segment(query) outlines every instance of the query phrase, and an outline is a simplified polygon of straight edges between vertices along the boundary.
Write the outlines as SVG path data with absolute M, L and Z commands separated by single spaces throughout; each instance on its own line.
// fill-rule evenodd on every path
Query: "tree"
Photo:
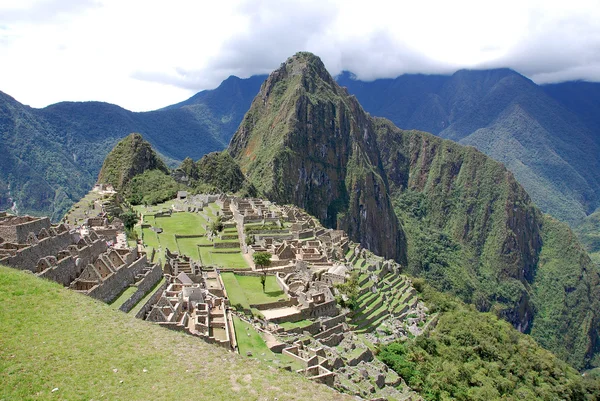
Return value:
M 271 263 L 271 257 L 270 253 L 266 252 L 255 252 L 253 255 L 253 259 L 256 266 L 261 268 L 263 272 L 263 276 L 261 276 L 261 283 L 263 288 L 263 292 L 265 292 L 266 277 L 266 273 L 267 273 L 266 269 Z
M 217 233 L 222 231 L 224 227 L 221 216 L 217 216 L 217 218 L 211 223 L 211 227 L 210 229 L 213 235 L 216 235 Z
M 130 232 L 138 221 L 138 217 L 136 213 L 132 211 L 126 211 L 119 216 L 122 221 L 126 230 Z

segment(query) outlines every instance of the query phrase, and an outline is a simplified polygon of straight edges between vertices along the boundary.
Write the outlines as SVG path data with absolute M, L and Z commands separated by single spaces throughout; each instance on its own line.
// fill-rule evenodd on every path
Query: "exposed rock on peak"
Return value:
M 251 182 L 267 197 L 278 202 L 292 203 L 304 208 L 319 219 L 324 225 L 346 230 L 351 238 L 379 254 L 399 260 L 405 260 L 404 235 L 392 208 L 372 121 L 355 99 L 335 82 L 318 57 L 302 52 L 290 58 L 271 74 L 264 84 L 230 143 L 229 152 L 237 160 Z

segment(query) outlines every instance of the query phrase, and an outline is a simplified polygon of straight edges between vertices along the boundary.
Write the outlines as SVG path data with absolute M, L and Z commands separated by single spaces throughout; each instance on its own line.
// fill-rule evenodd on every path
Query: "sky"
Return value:
M 331 74 L 336 75 L 345 70 L 352 71 L 361 80 L 395 77 L 404 73 L 449 74 L 463 68 L 475 69 L 509 67 L 539 83 L 579 80 L 600 81 L 600 0 L 518 0 L 488 1 L 455 0 L 451 1 L 311 0 L 226 0 L 219 1 L 185 0 L 0 0 L 0 90 L 33 107 L 42 107 L 61 101 L 105 101 L 136 111 L 152 110 L 182 101 L 201 90 L 214 88 L 231 74 L 245 79 L 252 75 L 269 73 L 297 51 L 310 51 L 320 56 Z

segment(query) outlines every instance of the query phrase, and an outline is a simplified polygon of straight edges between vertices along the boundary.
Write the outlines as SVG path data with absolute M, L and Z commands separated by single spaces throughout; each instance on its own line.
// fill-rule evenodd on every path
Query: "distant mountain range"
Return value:
M 30 108 L 0 91 L 0 211 L 12 207 L 14 203 L 18 212 L 51 216 L 54 221 L 59 220 L 72 204 L 86 194 L 95 182 L 105 157 L 117 141 L 134 132 L 142 133 L 172 166 L 188 156 L 197 159 L 207 153 L 225 148 L 262 82 L 262 78 L 241 79 L 231 76 L 215 90 L 203 91 L 184 102 L 161 110 L 139 113 L 132 112 L 115 105 L 98 102 L 63 102 L 40 109 Z
M 356 96 L 366 111 L 375 116 L 384 116 L 403 129 L 418 129 L 477 148 L 507 166 L 541 209 L 573 225 L 600 207 L 600 105 L 600 83 L 572 82 L 540 86 L 514 71 L 506 69 L 479 71 L 461 70 L 452 75 L 403 75 L 394 79 L 381 79 L 370 82 L 358 81 L 347 71 L 336 78 L 338 83 Z M 226 147 L 266 76 L 241 79 L 231 76 L 215 89 L 200 92 L 183 102 L 153 112 L 135 113 L 114 105 L 96 102 L 63 102 L 38 110 L 24 105 L 0 92 L 0 148 L 5 156 L 0 163 L 0 210 L 11 207 L 14 201 L 19 212 L 51 215 L 55 221 L 93 185 L 104 158 L 117 141 L 132 132 L 142 133 L 171 166 L 189 156 L 196 160 L 210 151 L 221 150 Z

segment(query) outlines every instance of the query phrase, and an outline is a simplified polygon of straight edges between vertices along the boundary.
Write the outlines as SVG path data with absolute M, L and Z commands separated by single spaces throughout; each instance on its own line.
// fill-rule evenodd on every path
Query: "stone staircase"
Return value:
M 385 272 L 371 268 L 362 270 L 358 278 L 359 291 L 358 306 L 353 315 L 350 322 L 351 328 L 359 333 L 371 332 L 390 317 L 402 319 L 408 316 L 417 305 L 418 301 L 416 293 L 409 279 L 404 275 Z M 360 265 L 366 265 L 361 260 Z

